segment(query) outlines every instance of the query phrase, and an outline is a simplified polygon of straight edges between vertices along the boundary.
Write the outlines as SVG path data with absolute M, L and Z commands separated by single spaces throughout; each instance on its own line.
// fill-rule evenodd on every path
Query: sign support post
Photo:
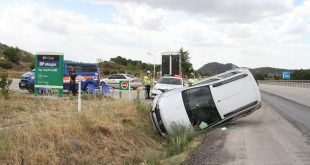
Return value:
M 80 76 L 78 76 L 78 82 L 79 80 L 78 85 L 78 112 L 81 112 L 81 81 L 84 79 Z
M 119 97 L 122 98 L 122 91 L 120 89 L 119 93 Z
M 129 90 L 128 95 L 129 93 L 129 100 L 130 98 L 130 84 L 129 80 L 123 80 L 119 82 L 119 83 L 120 97 L 121 95 L 122 90 Z
M 128 92 L 129 98 L 130 101 L 131 99 L 131 85 L 129 80 L 128 84 L 129 88 Z

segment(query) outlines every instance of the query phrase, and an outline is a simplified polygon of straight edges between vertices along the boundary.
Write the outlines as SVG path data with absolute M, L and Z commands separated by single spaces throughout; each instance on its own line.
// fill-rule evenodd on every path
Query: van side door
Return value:
M 253 86 L 253 83 L 250 78 L 249 73 L 244 73 L 237 75 L 233 76 L 228 79 L 216 83 L 210 86 L 210 89 L 215 103 L 222 118 L 225 118 L 225 114 L 227 114 L 235 110 L 250 104 L 258 100 L 255 90 Z

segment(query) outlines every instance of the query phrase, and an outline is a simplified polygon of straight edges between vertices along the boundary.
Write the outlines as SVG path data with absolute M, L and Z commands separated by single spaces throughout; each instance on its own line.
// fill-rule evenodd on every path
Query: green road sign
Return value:
M 64 62 L 64 58 L 63 54 L 59 53 L 44 52 L 40 53 L 37 53 L 35 57 L 35 95 L 38 96 L 39 94 L 39 88 L 49 89 L 51 88 L 56 89 L 54 88 L 58 89 L 58 93 L 59 97 L 63 97 L 63 84 Z
M 130 84 L 128 80 L 121 80 L 119 83 L 119 89 L 122 90 L 129 90 Z

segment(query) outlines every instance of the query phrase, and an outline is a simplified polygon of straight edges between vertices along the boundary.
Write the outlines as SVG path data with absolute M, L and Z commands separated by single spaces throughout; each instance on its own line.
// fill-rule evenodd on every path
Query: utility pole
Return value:
M 148 54 L 146 55 L 153 56 L 154 60 L 154 64 L 153 73 L 153 77 L 152 75 L 153 79 L 153 88 L 155 84 L 155 78 L 156 74 L 155 71 L 156 73 L 155 68 L 155 64 L 156 66 L 155 61 L 155 55 L 151 54 L 152 53 L 147 53 Z

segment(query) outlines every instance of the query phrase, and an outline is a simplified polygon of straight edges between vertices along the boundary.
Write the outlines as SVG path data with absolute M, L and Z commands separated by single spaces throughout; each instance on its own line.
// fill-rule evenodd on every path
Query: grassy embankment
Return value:
M 29 95 L 13 94 L 10 100 L 0 99 L 0 164 L 138 164 L 142 163 L 149 164 L 169 163 L 169 161 L 160 161 L 188 149 L 187 144 L 191 141 L 192 137 L 182 133 L 174 138 L 166 139 L 160 138 L 153 129 L 148 112 L 149 104 L 142 102 L 131 102 L 124 100 L 118 101 L 101 97 L 97 98 L 83 100 L 82 108 L 82 112 L 76 113 L 76 98 L 58 99 L 36 98 Z

